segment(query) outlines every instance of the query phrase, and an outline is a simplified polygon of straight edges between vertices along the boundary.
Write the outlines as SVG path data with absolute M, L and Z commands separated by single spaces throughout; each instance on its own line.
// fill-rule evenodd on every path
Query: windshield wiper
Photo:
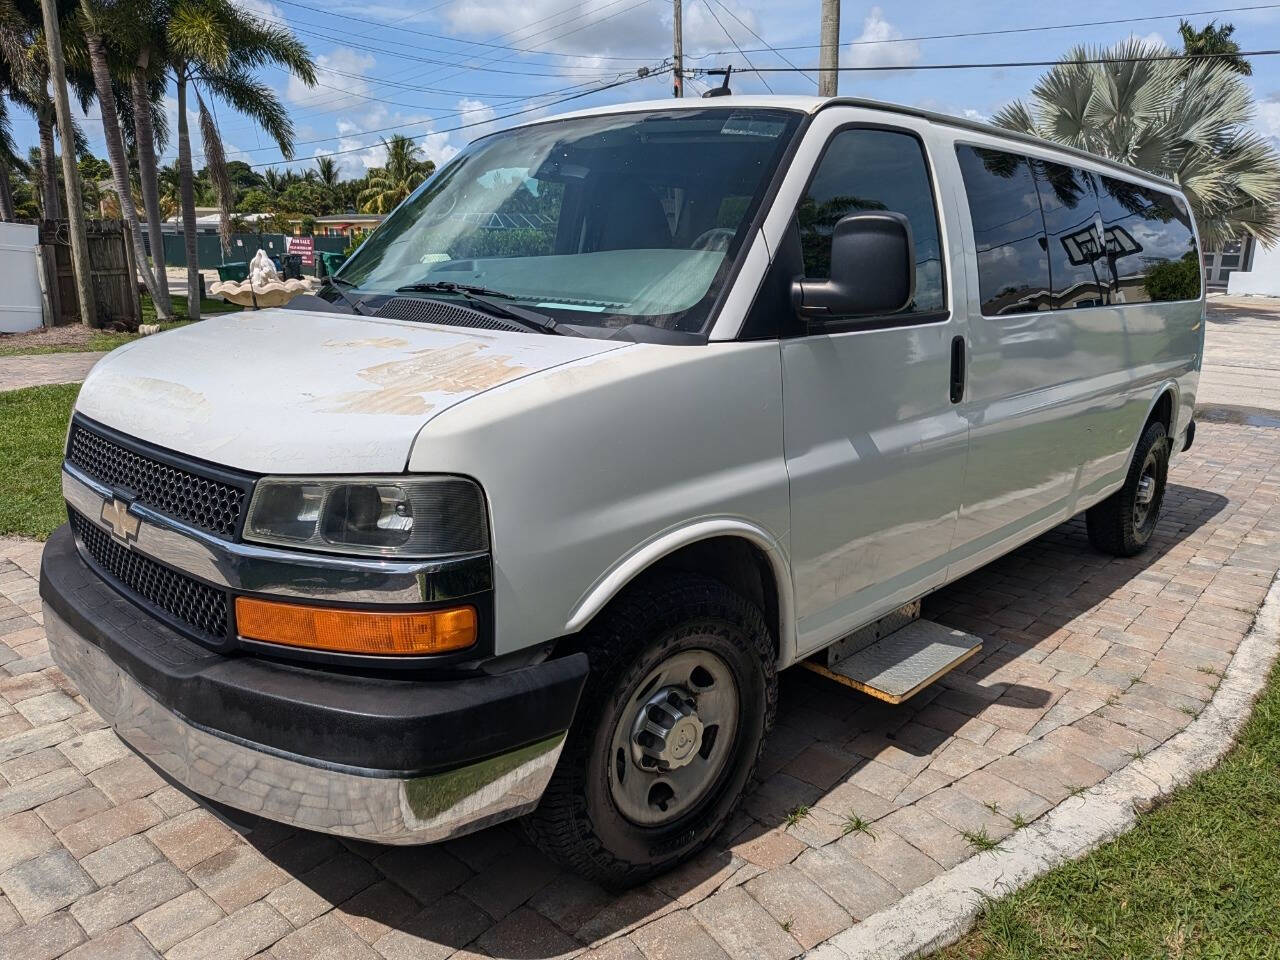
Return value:
M 320 289 L 332 289 L 351 309 L 354 313 L 365 316 L 369 315 L 360 302 L 349 295 L 342 287 L 356 287 L 354 283 L 331 275 L 326 277 Z
M 514 295 L 478 286 L 442 281 L 438 282 L 409 284 L 398 287 L 395 292 L 449 293 L 485 307 L 487 312 L 512 320 L 530 330 L 550 334 L 578 336 L 582 334 L 544 314 L 511 304 L 498 303 L 490 297 L 500 297 L 506 299 L 515 299 Z

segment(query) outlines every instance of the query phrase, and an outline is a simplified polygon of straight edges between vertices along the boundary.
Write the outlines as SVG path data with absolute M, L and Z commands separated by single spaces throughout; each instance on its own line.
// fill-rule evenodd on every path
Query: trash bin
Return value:
M 292 279 L 301 279 L 302 273 L 302 256 L 299 254 L 285 254 L 280 257 L 282 264 L 282 275 L 285 280 Z
M 224 263 L 217 266 L 219 280 L 225 282 L 242 282 L 248 278 L 248 263 L 245 261 Z
M 322 277 L 334 275 L 340 268 L 346 260 L 346 255 L 341 252 L 326 252 L 317 252 L 319 264 L 318 276 Z

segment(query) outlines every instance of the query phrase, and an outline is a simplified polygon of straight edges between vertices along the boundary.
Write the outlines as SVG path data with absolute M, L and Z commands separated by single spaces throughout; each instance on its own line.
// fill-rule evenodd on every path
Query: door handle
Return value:
M 963 336 L 955 336 L 951 343 L 950 390 L 950 399 L 953 404 L 959 403 L 963 399 L 965 386 L 965 342 Z

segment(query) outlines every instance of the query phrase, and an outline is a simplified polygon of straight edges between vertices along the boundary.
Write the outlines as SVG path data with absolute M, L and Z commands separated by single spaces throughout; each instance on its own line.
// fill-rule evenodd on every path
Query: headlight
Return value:
M 425 558 L 487 550 L 487 527 L 481 490 L 473 481 L 455 477 L 343 477 L 316 479 L 267 477 L 256 483 L 244 530 L 245 540 L 331 552 L 415 558 Z

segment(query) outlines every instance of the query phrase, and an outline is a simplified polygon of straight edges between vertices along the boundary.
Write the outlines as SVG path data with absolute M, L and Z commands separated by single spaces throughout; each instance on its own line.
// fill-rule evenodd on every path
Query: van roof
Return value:
M 692 98 L 649 100 L 586 108 L 530 122 L 536 123 L 567 118 L 662 109 L 694 109 L 715 106 L 767 107 L 796 110 L 814 114 L 827 107 L 841 105 L 922 118 L 938 124 L 977 132 L 1053 151 L 1111 168 L 1120 173 L 1181 191 L 1181 187 L 1174 181 L 1120 162 L 1087 151 L 993 125 L 914 107 L 863 98 L 777 95 L 733 95 L 720 98 Z

